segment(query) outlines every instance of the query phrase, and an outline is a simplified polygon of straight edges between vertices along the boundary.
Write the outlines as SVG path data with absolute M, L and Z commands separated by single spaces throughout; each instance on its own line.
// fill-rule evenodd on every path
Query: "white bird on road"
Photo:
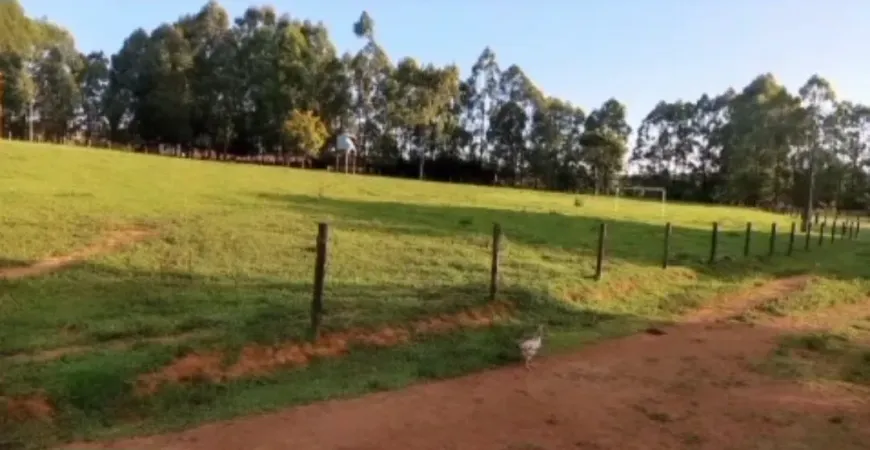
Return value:
M 519 342 L 519 346 L 525 361 L 525 365 L 527 369 L 531 369 L 531 359 L 535 356 L 542 346 L 543 329 L 544 325 L 539 325 L 536 334 L 532 337 Z

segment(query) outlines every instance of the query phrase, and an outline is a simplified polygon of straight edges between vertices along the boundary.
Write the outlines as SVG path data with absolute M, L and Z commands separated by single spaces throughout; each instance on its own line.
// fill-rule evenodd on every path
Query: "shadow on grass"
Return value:
M 240 351 L 241 344 L 253 342 L 272 343 L 297 338 L 308 322 L 307 303 L 288 299 L 289 292 L 309 294 L 309 286 L 249 280 L 229 283 L 181 274 L 137 274 L 118 280 L 112 270 L 92 265 L 80 268 L 95 275 L 89 285 L 82 285 L 82 275 L 66 280 L 62 277 L 42 281 L 43 289 L 100 292 L 102 297 L 88 299 L 99 304 L 90 308 L 82 304 L 54 323 L 49 320 L 24 325 L 31 316 L 3 317 L 0 322 L 5 337 L 17 333 L 33 337 L 59 332 L 58 326 L 75 323 L 83 342 L 97 343 L 87 351 L 52 360 L 9 364 L 0 359 L 0 398 L 45 391 L 57 411 L 53 426 L 31 429 L 29 424 L 4 419 L 0 410 L 1 448 L 27 448 L 27 444 L 46 445 L 58 442 L 180 428 L 199 423 L 322 400 L 357 396 L 365 393 L 400 388 L 422 380 L 440 379 L 519 362 L 516 340 L 540 324 L 547 324 L 546 351 L 572 348 L 604 338 L 631 334 L 650 324 L 647 319 L 631 315 L 608 314 L 569 305 L 520 287 L 505 288 L 502 296 L 516 305 L 515 319 L 485 328 L 461 328 L 447 333 L 415 336 L 410 343 L 382 349 L 357 344 L 348 356 L 314 361 L 311 365 L 223 383 L 196 382 L 166 387 L 153 396 L 142 398 L 132 392 L 137 376 L 157 370 L 178 357 L 195 350 L 216 349 L 229 353 Z M 334 287 L 379 299 L 378 307 L 331 302 L 324 318 L 328 328 L 371 327 L 400 322 L 485 303 L 484 286 L 431 288 L 416 292 L 416 300 L 391 306 L 386 298 L 410 296 L 405 286 L 357 286 Z M 207 339 L 155 343 L 142 340 L 165 325 L 176 330 L 198 328 L 215 333 Z M 204 294 L 214 306 L 203 303 L 185 303 L 184 295 L 166 298 L 155 277 L 161 277 L 173 291 L 185 280 L 190 289 Z M 123 320 L 115 323 L 134 343 L 123 348 L 106 347 L 110 339 L 99 340 L 106 320 Z M 227 299 L 238 301 L 238 307 L 225 313 Z M 67 296 L 63 302 L 81 302 Z M 145 333 L 142 324 L 152 324 Z
M 268 343 L 304 338 L 309 331 L 312 284 L 303 282 L 278 282 L 267 279 L 237 278 L 228 279 L 207 277 L 178 272 L 139 272 L 92 263 L 84 263 L 52 276 L 29 279 L 0 281 L 0 355 L 30 354 L 59 348 L 206 332 L 209 338 L 217 342 L 242 344 L 249 342 Z M 401 323 L 425 316 L 453 313 L 488 303 L 488 284 L 438 285 L 362 284 L 337 281 L 328 282 L 325 293 L 324 332 L 373 327 Z M 558 325 L 569 316 L 576 321 L 579 313 L 571 306 L 521 286 L 503 285 L 497 299 L 512 302 L 526 317 Z M 581 315 L 590 323 L 597 323 L 604 313 L 589 310 Z
M 0 272 L 4 269 L 16 268 L 21 267 L 25 267 L 33 263 L 30 261 L 16 260 L 14 259 L 0 258 Z
M 341 227 L 391 233 L 437 237 L 470 236 L 491 236 L 493 223 L 500 223 L 508 240 L 530 246 L 568 250 L 594 258 L 601 219 L 593 217 L 485 208 L 411 204 L 391 202 L 366 202 L 288 194 L 260 193 L 257 198 L 280 203 L 312 215 L 317 220 L 328 220 Z M 812 271 L 821 274 L 845 278 L 870 276 L 870 267 L 865 264 L 845 264 L 837 259 L 843 254 L 859 252 L 862 257 L 870 256 L 870 249 L 862 241 L 851 241 L 841 238 L 839 226 L 834 243 L 830 241 L 830 227 L 826 231 L 822 245 L 818 245 L 818 229 L 811 235 L 809 251 L 805 251 L 805 235 L 796 232 L 791 257 L 786 256 L 789 245 L 789 229 L 786 223 L 779 223 L 772 257 L 770 257 L 770 224 L 755 224 L 750 237 L 749 257 L 744 257 L 745 230 L 719 230 L 716 263 L 709 265 L 712 237 L 712 223 L 710 230 L 673 226 L 670 240 L 669 265 L 690 267 L 704 275 L 722 279 L 732 280 L 755 274 L 781 276 Z M 608 219 L 606 258 L 642 265 L 661 266 L 664 252 L 664 226 L 630 221 Z

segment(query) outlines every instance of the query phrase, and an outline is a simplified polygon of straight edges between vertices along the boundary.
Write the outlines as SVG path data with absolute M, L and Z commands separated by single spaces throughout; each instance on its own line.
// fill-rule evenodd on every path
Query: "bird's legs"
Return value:
M 527 370 L 531 370 L 531 357 L 527 357 L 526 359 L 525 357 L 525 367 Z

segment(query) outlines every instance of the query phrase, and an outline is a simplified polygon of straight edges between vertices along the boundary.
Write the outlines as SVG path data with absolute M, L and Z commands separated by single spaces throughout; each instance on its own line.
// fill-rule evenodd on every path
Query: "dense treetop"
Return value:
M 813 75 L 798 92 L 788 92 L 771 73 L 761 74 L 741 89 L 705 94 L 695 100 L 661 100 L 634 131 L 626 122 L 626 107 L 615 98 L 589 109 L 544 95 L 518 66 L 499 61 L 494 49 L 484 48 L 470 72 L 462 75 L 456 66 L 436 67 L 407 57 L 394 61 L 378 42 L 376 21 L 364 11 L 352 28 L 364 45 L 356 54 L 339 54 L 322 24 L 280 13 L 269 7 L 251 7 L 235 20 L 216 2 L 206 3 L 201 10 L 151 30 L 133 29 L 114 55 L 78 53 L 71 35 L 56 25 L 28 18 L 16 0 L 0 0 L 0 68 L 5 78 L 3 109 L 5 132 L 19 138 L 125 143 L 141 146 L 212 150 L 222 157 L 269 157 L 279 160 L 332 161 L 331 142 L 343 130 L 356 135 L 361 169 L 388 174 L 566 190 L 609 191 L 616 183 L 667 187 L 670 198 L 758 205 L 799 205 L 806 202 L 809 179 L 814 178 L 816 200 L 846 208 L 867 207 L 870 108 L 837 98 L 828 80 Z M 641 176 L 623 177 L 626 161 L 639 168 Z M 630 134 L 636 133 L 636 144 L 630 147 Z

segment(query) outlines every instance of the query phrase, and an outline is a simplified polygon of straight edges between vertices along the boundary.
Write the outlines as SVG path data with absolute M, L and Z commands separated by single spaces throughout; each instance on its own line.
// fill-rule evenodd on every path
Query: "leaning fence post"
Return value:
M 602 222 L 599 229 L 599 235 L 597 251 L 596 265 L 595 274 L 594 276 L 595 280 L 600 280 L 603 275 L 603 263 L 605 247 L 606 231 L 606 223 Z
M 490 290 L 490 301 L 495 301 L 498 293 L 500 261 L 500 252 L 502 236 L 502 232 L 500 224 L 496 223 L 493 226 L 491 263 Z
M 773 256 L 775 252 L 776 235 L 777 227 L 777 223 L 773 222 L 770 229 L 769 250 L 768 256 Z
M 319 332 L 322 319 L 323 307 L 323 296 L 325 283 L 328 248 L 329 225 L 325 223 L 319 223 L 316 245 L 316 256 L 314 282 L 314 290 L 311 308 L 311 331 L 312 339 L 319 337 Z
M 711 264 L 715 262 L 717 253 L 718 241 L 718 222 L 713 222 L 712 232 L 711 237 L 711 244 L 709 262 Z
M 810 248 L 810 244 L 812 231 L 812 223 L 808 223 L 806 229 L 804 250 L 809 252 Z
M 787 256 L 791 256 L 793 252 L 795 238 L 796 230 L 796 223 L 792 221 L 790 229 L 789 242 L 787 252 Z
M 818 237 L 818 246 L 822 246 L 824 238 L 824 234 L 826 225 L 826 222 L 822 222 L 820 225 Z
M 746 222 L 745 235 L 744 246 L 743 253 L 744 257 L 748 257 L 750 253 L 751 242 L 752 222 Z
M 662 268 L 665 269 L 668 267 L 669 257 L 669 247 L 670 239 L 672 231 L 672 225 L 669 221 L 665 226 L 664 233 L 664 242 L 662 262 Z

